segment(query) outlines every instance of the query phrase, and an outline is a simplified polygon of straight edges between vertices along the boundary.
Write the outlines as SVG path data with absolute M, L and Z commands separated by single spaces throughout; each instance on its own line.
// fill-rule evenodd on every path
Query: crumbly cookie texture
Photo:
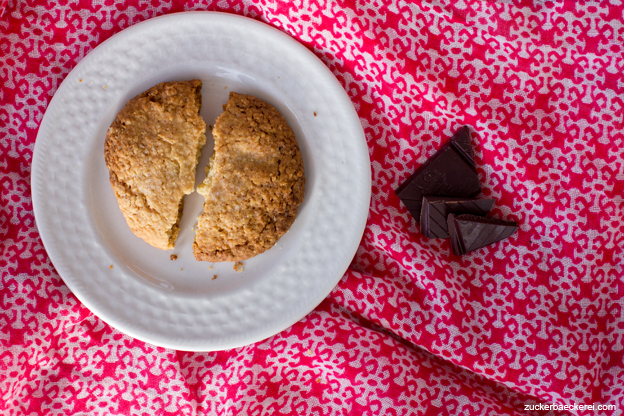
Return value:
M 202 261 L 238 261 L 250 258 L 271 248 L 293 223 L 297 214 L 297 209 L 304 199 L 305 180 L 302 156 L 294 134 L 282 115 L 272 106 L 257 98 L 232 92 L 222 114 L 218 117 L 213 130 L 215 148 L 206 171 L 207 177 L 197 190 L 205 199 L 203 212 L 198 218 L 198 225 L 193 248 L 196 259 Z
M 170 82 L 160 83 L 130 100 L 113 121 L 106 135 L 104 154 L 111 184 L 122 212 L 131 230 L 138 236 L 153 246 L 164 250 L 173 249 L 179 232 L 179 221 L 182 214 L 184 195 L 193 193 L 196 170 L 202 148 L 206 141 L 206 125 L 199 113 L 201 106 L 201 80 L 193 80 L 184 82 Z

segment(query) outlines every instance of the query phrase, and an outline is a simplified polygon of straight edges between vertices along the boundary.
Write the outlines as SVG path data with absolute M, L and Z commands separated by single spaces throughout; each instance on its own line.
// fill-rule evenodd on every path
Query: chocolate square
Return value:
M 403 183 L 396 191 L 397 195 L 408 209 L 414 218 L 419 221 L 421 216 L 422 198 L 428 195 L 456 197 L 473 197 L 481 191 L 470 142 L 470 135 L 468 127 L 464 126 L 458 130 L 448 142 L 444 145 Z

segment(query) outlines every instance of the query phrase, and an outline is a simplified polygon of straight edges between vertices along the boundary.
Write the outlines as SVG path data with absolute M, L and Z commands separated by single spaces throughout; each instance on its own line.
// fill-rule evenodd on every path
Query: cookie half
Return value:
M 107 132 L 104 153 L 106 164 L 109 170 L 109 178 L 122 212 L 130 228 L 136 235 L 155 247 L 165 250 L 173 248 L 179 232 L 179 223 L 183 208 L 183 197 L 193 192 L 196 170 L 202 148 L 206 141 L 206 125 L 199 113 L 201 109 L 201 80 L 193 80 L 184 82 L 167 82 L 159 84 L 131 99 L 116 117 Z
M 193 247 L 195 258 L 201 261 L 238 261 L 250 258 L 271 248 L 293 223 L 297 214 L 297 209 L 304 199 L 305 179 L 302 156 L 294 134 L 284 118 L 274 107 L 255 97 L 232 92 L 222 114 L 217 118 L 213 131 L 215 142 L 214 152 L 206 169 L 207 176 L 197 191 L 205 197 L 203 212 L 198 218 L 197 230 Z

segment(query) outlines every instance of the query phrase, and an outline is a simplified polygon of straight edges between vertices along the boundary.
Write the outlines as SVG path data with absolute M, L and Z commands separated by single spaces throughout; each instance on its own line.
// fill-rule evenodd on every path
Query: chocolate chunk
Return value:
M 420 221 L 421 233 L 429 238 L 449 238 L 447 220 L 448 215 L 452 213 L 456 215 L 465 214 L 469 214 L 481 216 L 486 216 L 490 210 L 495 201 L 494 199 L 472 199 L 462 198 L 440 197 L 425 196 L 423 199 L 421 215 Z
M 458 215 L 450 214 L 447 218 L 448 230 L 453 253 L 457 255 L 462 255 L 504 239 L 510 236 L 517 230 L 518 226 L 516 223 L 470 215 Z
M 416 220 L 420 220 L 423 196 L 430 195 L 457 197 L 472 197 L 480 192 L 480 185 L 474 162 L 472 150 L 470 144 L 470 135 L 468 127 L 464 126 L 458 130 L 448 142 L 444 145 L 403 183 L 396 191 L 397 196 L 401 199 L 412 215 Z

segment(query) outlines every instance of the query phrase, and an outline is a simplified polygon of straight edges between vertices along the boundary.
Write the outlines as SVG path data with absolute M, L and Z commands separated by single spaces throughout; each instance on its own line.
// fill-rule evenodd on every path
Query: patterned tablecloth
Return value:
M 0 20 L 0 413 L 8 415 L 71 414 L 108 415 L 126 414 L 253 415 L 277 414 L 426 415 L 623 414 L 624 410 L 624 132 L 624 4 L 621 0 L 553 2 L 541 1 L 333 1 L 286 2 L 263 0 L 126 0 L 9 0 Z M 58 86 L 73 67 L 102 41 L 123 29 L 154 16 L 190 10 L 220 10 L 251 17 L 285 31 L 316 53 L 341 82 L 357 109 L 369 145 L 373 175 L 373 197 L 365 235 L 350 268 L 334 291 L 312 313 L 284 332 L 256 344 L 223 352 L 193 353 L 163 349 L 126 336 L 102 322 L 76 299 L 56 272 L 43 247 L 33 215 L 30 184 L 32 154 L 39 123 Z M 426 240 L 393 191 L 462 125 L 469 125 L 483 195 L 498 200 L 491 216 L 519 222 L 520 230 L 509 239 L 461 258 L 451 255 L 448 240 Z M 553 404 L 572 410 L 543 410 Z

